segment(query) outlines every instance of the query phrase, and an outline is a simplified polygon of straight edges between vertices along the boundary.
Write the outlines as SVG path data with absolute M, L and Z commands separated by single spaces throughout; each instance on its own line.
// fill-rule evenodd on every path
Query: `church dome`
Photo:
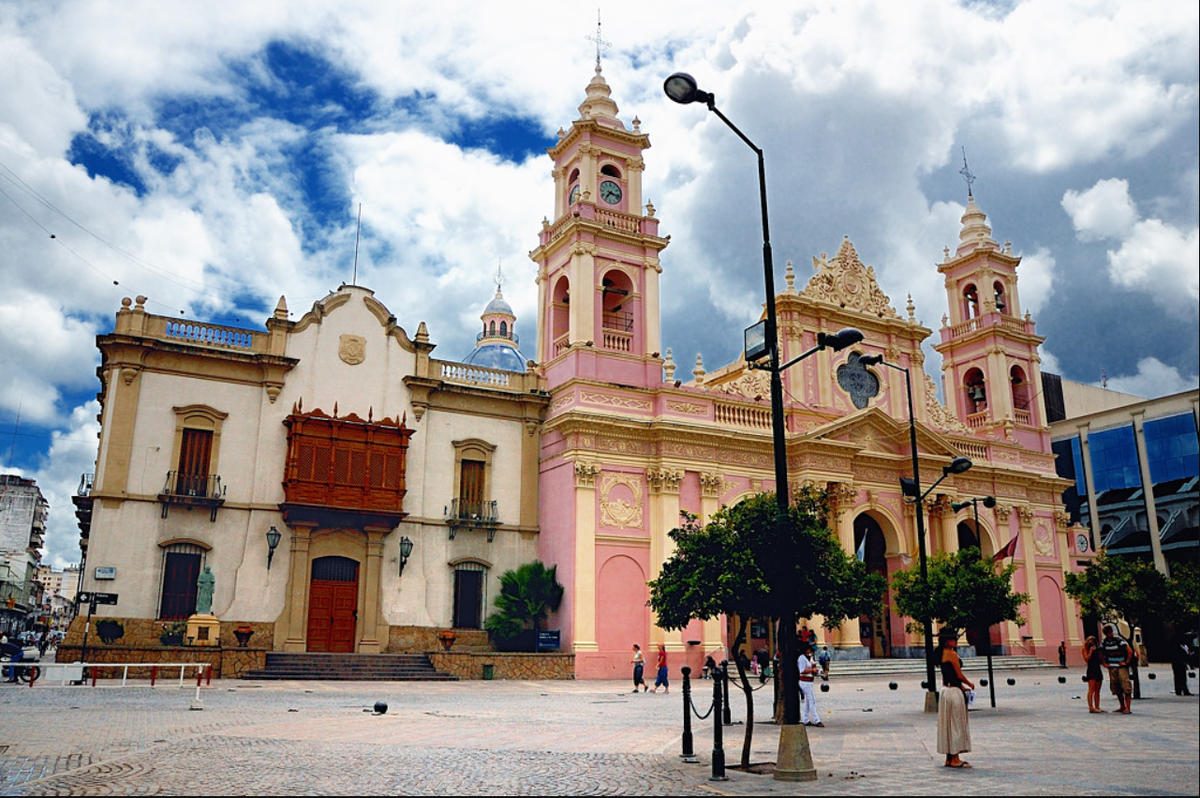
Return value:
M 486 307 L 481 315 L 483 324 L 482 331 L 477 334 L 475 348 L 463 361 L 464 364 L 524 373 L 526 369 L 526 359 L 519 350 L 519 337 L 515 331 L 515 315 L 510 304 L 503 297 L 498 273 L 496 294 Z

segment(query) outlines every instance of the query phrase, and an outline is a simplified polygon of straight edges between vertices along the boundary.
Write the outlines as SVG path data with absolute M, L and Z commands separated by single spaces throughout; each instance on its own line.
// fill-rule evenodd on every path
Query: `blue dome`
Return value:
M 515 315 L 511 307 L 498 291 L 496 296 L 486 307 L 484 311 L 484 315 L 496 313 L 499 314 L 504 314 L 515 318 Z
M 526 372 L 526 360 L 519 350 L 507 344 L 497 343 L 488 344 L 484 343 L 475 348 L 462 362 L 466 364 L 487 368 L 497 369 L 522 373 Z

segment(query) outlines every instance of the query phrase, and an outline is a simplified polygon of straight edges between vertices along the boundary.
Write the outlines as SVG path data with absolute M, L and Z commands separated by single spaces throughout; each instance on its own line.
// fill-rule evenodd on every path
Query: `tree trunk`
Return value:
M 748 619 L 743 616 L 739 616 L 739 628 L 730 652 L 734 659 L 737 669 L 741 686 L 746 700 L 746 714 L 745 729 L 741 760 L 741 769 L 749 772 L 754 720 L 753 690 L 747 676 L 740 650 L 741 646 L 745 640 L 745 635 Z M 714 721 L 720 723 L 722 719 L 718 718 Z

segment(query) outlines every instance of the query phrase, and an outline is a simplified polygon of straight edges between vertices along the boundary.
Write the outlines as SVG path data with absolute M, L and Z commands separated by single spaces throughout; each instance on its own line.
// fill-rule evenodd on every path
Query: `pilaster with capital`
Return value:
M 646 471 L 650 490 L 649 527 L 650 546 L 649 563 L 649 579 L 657 579 L 664 561 L 673 555 L 675 547 L 667 533 L 678 524 L 680 508 L 680 485 L 684 475 L 683 471 L 669 468 L 657 468 Z M 652 644 L 667 642 L 668 632 L 658 626 L 656 617 L 652 611 L 650 636 Z
M 289 571 L 287 595 L 288 606 L 288 629 L 283 648 L 286 651 L 307 651 L 307 616 L 310 564 L 309 550 L 312 532 L 316 524 L 309 525 L 293 523 L 289 525 L 291 541 L 289 556 Z
M 572 343 L 586 341 L 595 339 L 595 304 L 592 300 L 595 278 L 595 257 L 598 250 L 595 244 L 584 242 L 576 242 L 571 249 L 570 278 L 571 290 L 576 296 L 569 306 L 569 339 Z
M 602 470 L 598 464 L 576 461 L 574 465 L 575 475 L 575 525 L 576 529 L 575 548 L 574 652 L 599 651 L 596 636 L 596 614 L 598 610 L 595 593 L 596 571 L 596 514 L 597 510 L 596 481 Z
M 1022 556 L 1021 562 L 1025 573 L 1026 585 L 1025 591 L 1029 596 L 1028 609 L 1028 622 L 1033 645 L 1039 647 L 1048 645 L 1044 638 L 1040 602 L 1038 591 L 1036 563 L 1036 552 L 1033 529 L 1034 511 L 1027 505 L 1018 505 L 1013 508 L 1018 516 L 1018 527 L 1021 540 Z

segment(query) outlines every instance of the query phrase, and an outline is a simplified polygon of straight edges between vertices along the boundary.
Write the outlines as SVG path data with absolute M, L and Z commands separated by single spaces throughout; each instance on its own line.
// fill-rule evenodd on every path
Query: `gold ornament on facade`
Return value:
M 1006 523 L 1011 515 L 1012 507 L 1011 505 L 997 504 L 994 510 L 997 520 L 1002 523 Z
M 1028 506 L 1023 505 L 1015 508 L 1022 524 L 1027 526 L 1031 523 L 1034 517 L 1034 511 Z
M 928 373 L 923 372 L 925 380 L 926 409 L 929 422 L 934 426 L 945 431 L 968 434 L 972 431 L 968 426 L 956 417 L 943 405 L 937 399 L 936 388 Z
M 606 473 L 601 481 L 600 495 L 601 525 L 605 526 L 625 528 L 640 528 L 642 524 L 642 479 L 635 474 L 619 473 Z M 629 491 L 631 499 L 613 498 L 613 491 L 618 488 L 623 488 Z
M 862 264 L 851 242 L 846 237 L 834 259 L 828 259 L 823 252 L 819 258 L 813 257 L 814 275 L 799 295 L 838 305 L 844 308 L 866 311 L 882 318 L 900 318 L 898 313 L 891 307 L 890 300 L 879 288 L 873 268 Z
M 350 365 L 358 365 L 365 361 L 366 353 L 366 339 L 361 336 L 349 334 L 340 335 L 338 355 L 342 361 Z
M 770 379 L 767 373 L 760 371 L 748 371 L 743 373 L 736 379 L 718 384 L 708 386 L 710 390 L 751 399 L 767 399 L 770 395 Z
M 660 493 L 677 494 L 684 475 L 683 471 L 667 469 L 648 469 L 647 474 L 651 493 Z
M 709 498 L 720 498 L 727 484 L 722 475 L 717 473 L 705 472 L 700 473 L 700 480 L 702 495 Z
M 601 472 L 601 467 L 595 464 L 576 461 L 574 467 L 577 487 L 595 487 L 595 482 L 596 478 Z
M 1053 555 L 1054 551 L 1054 543 L 1052 533 L 1043 525 L 1039 525 L 1034 535 L 1034 547 L 1038 555 L 1047 557 Z

